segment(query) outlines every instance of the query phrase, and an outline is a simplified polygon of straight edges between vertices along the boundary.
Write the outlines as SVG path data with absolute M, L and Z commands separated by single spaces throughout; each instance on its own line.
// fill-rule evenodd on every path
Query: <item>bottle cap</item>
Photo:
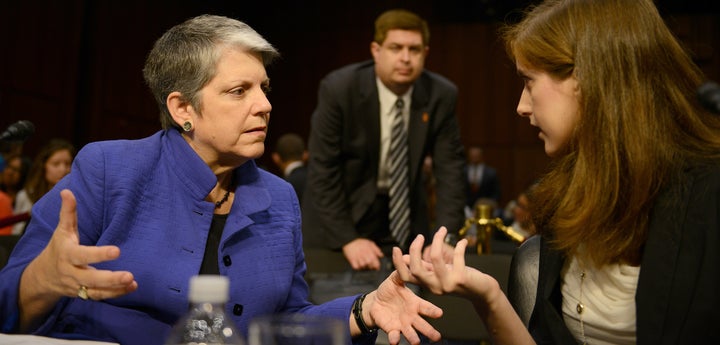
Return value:
M 189 301 L 192 303 L 199 303 L 203 302 L 214 303 L 224 303 L 228 301 L 229 287 L 229 280 L 226 276 L 218 275 L 198 275 L 191 277 L 190 282 Z

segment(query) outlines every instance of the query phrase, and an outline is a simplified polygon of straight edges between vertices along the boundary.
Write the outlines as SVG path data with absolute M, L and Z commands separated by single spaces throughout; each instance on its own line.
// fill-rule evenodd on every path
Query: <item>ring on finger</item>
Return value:
M 82 299 L 85 300 L 89 299 L 88 293 L 88 289 L 86 286 L 82 285 L 81 285 L 78 290 L 77 292 L 77 296 Z

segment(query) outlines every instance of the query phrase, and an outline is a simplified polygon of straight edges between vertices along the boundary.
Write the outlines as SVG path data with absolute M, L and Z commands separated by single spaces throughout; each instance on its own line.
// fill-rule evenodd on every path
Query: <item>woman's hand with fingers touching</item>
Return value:
M 434 236 L 428 257 L 430 261 L 424 261 L 422 253 L 424 239 L 421 234 L 410 244 L 409 254 L 403 255 L 399 248 L 393 248 L 393 261 L 399 276 L 403 281 L 421 285 L 437 295 L 451 294 L 463 297 L 471 301 L 476 311 L 493 337 L 493 344 L 535 344 L 533 340 L 509 302 L 496 280 L 492 277 L 474 268 L 465 266 L 465 251 L 467 244 L 466 239 L 461 240 L 454 249 L 452 263 L 446 263 L 443 252 L 443 240 L 447 232 L 446 228 L 441 227 Z

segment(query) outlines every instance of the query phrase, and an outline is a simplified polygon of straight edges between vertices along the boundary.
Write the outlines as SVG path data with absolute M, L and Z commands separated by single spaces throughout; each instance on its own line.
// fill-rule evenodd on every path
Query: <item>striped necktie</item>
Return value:
M 391 133 L 391 137 L 388 158 L 390 180 L 389 197 L 389 212 L 390 231 L 402 249 L 405 245 L 410 233 L 410 217 L 408 177 L 408 137 L 403 118 L 404 101 L 400 98 L 395 102 L 396 113 L 392 122 Z

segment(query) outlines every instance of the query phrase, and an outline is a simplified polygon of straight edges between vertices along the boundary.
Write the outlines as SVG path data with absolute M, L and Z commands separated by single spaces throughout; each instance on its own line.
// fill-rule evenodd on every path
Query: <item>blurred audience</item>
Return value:
M 8 195 L 0 190 L 0 220 L 4 220 L 13 215 L 12 201 Z M 0 235 L 7 235 L 11 234 L 12 229 L 12 225 L 8 225 L 0 228 Z
M 501 194 L 500 185 L 497 173 L 495 169 L 485 163 L 482 147 L 476 146 L 470 146 L 467 150 L 467 158 L 466 175 L 468 187 L 466 190 L 467 201 L 466 199 L 466 206 L 472 208 L 479 199 L 493 199 L 496 203 L 500 201 Z
M 0 191 L 4 192 L 10 199 L 12 205 L 14 206 L 16 194 L 23 188 L 31 163 L 31 161 L 18 152 L 14 152 L 5 157 L 5 164 L 0 181 Z
M 278 166 L 282 173 L 282 177 L 290 183 L 294 188 L 299 200 L 302 200 L 302 194 L 305 187 L 307 172 L 305 164 L 308 155 L 303 138 L 299 135 L 294 133 L 288 133 L 281 136 L 276 143 L 275 151 L 272 154 L 272 160 Z
M 517 232 L 521 234 L 526 238 L 527 238 L 535 234 L 535 228 L 532 221 L 530 212 L 529 203 L 528 192 L 527 190 L 520 193 L 515 200 L 509 202 L 505 210 L 505 215 L 508 216 L 511 222 L 510 226 Z
M 34 160 L 29 171 L 24 188 L 17 193 L 14 205 L 14 211 L 15 215 L 29 212 L 35 202 L 52 188 L 61 179 L 70 172 L 71 164 L 75 154 L 75 147 L 69 142 L 63 139 L 52 139 L 39 151 Z M 19 222 L 14 225 L 11 233 L 19 235 L 23 232 L 27 222 Z

